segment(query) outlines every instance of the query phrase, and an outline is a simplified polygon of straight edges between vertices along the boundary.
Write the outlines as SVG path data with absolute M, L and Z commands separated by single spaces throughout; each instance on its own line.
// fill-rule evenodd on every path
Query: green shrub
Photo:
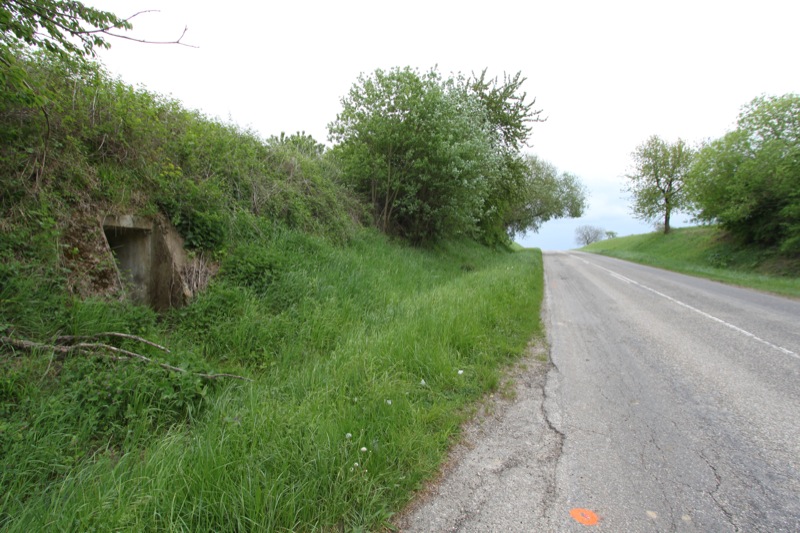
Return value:
M 788 255 L 800 253 L 800 94 L 788 94 L 778 97 L 760 96 L 742 108 L 735 130 L 718 139 L 708 142 L 699 152 L 687 182 L 688 192 L 701 220 L 719 224 L 744 243 L 775 248 Z
M 220 249 L 225 241 L 227 216 L 225 195 L 220 184 L 214 180 L 197 182 L 185 176 L 180 168 L 167 162 L 158 177 L 159 192 L 157 202 L 184 239 L 186 247 L 192 250 L 200 250 L 215 251 Z

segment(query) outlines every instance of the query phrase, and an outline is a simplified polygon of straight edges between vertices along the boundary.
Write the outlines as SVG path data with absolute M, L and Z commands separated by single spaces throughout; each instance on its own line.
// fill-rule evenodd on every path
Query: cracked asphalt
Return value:
M 513 374 L 516 396 L 492 398 L 466 432 L 445 470 L 394 523 L 401 531 L 526 532 L 573 532 L 590 530 L 612 532 L 800 532 L 800 302 L 592 255 L 560 252 L 545 254 L 545 321 L 548 329 L 549 363 L 538 361 L 535 351 Z M 599 520 L 594 526 L 581 524 L 569 514 L 575 508 L 594 512 Z

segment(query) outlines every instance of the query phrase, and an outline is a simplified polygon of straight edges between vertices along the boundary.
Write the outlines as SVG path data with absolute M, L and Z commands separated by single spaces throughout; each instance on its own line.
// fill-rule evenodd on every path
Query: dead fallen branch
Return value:
M 119 338 L 133 340 L 159 349 L 167 353 L 171 353 L 169 349 L 153 342 L 138 336 L 128 334 L 112 332 L 105 332 L 89 336 L 60 336 L 55 339 L 55 343 L 61 345 L 77 341 L 94 340 L 105 338 Z
M 30 352 L 37 350 L 51 351 L 56 355 L 56 360 L 62 360 L 72 354 L 89 355 L 103 355 L 115 361 L 123 361 L 133 359 L 156 365 L 167 371 L 181 373 L 188 373 L 206 379 L 228 378 L 248 381 L 252 380 L 243 376 L 231 374 L 225 374 L 190 372 L 179 367 L 156 361 L 139 353 L 98 342 L 79 342 L 72 344 L 63 344 L 67 342 L 74 342 L 80 340 L 95 340 L 106 337 L 124 338 L 144 343 L 170 353 L 167 348 L 137 336 L 118 333 L 104 333 L 91 336 L 59 336 L 53 344 L 41 343 L 4 336 L 0 336 L 0 344 L 19 350 Z

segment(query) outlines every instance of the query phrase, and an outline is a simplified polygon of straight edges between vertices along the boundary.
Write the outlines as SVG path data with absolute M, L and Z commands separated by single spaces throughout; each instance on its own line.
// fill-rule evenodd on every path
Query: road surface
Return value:
M 484 424 L 487 429 L 469 430 L 467 442 L 439 482 L 398 523 L 403 531 L 682 532 L 800 532 L 800 302 L 589 254 L 556 252 L 545 254 L 545 308 L 551 363 L 545 370 L 533 364 L 518 386 L 521 399 Z
M 587 254 L 549 253 L 545 261 L 553 368 L 547 384 L 553 424 L 565 437 L 556 475 L 557 495 L 551 506 L 552 531 L 583 531 L 586 527 L 563 516 L 562 509 L 587 508 L 600 516 L 596 531 L 729 531 L 800 532 L 800 302 Z

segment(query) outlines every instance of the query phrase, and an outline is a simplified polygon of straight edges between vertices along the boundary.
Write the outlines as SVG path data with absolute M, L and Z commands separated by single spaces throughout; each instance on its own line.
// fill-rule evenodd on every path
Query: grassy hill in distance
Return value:
M 800 257 L 782 255 L 774 250 L 751 246 L 734 241 L 720 228 L 713 226 L 700 226 L 674 229 L 669 234 L 655 233 L 629 236 L 600 241 L 582 248 L 581 251 L 600 254 L 727 283 L 762 290 L 793 297 L 800 297 Z

